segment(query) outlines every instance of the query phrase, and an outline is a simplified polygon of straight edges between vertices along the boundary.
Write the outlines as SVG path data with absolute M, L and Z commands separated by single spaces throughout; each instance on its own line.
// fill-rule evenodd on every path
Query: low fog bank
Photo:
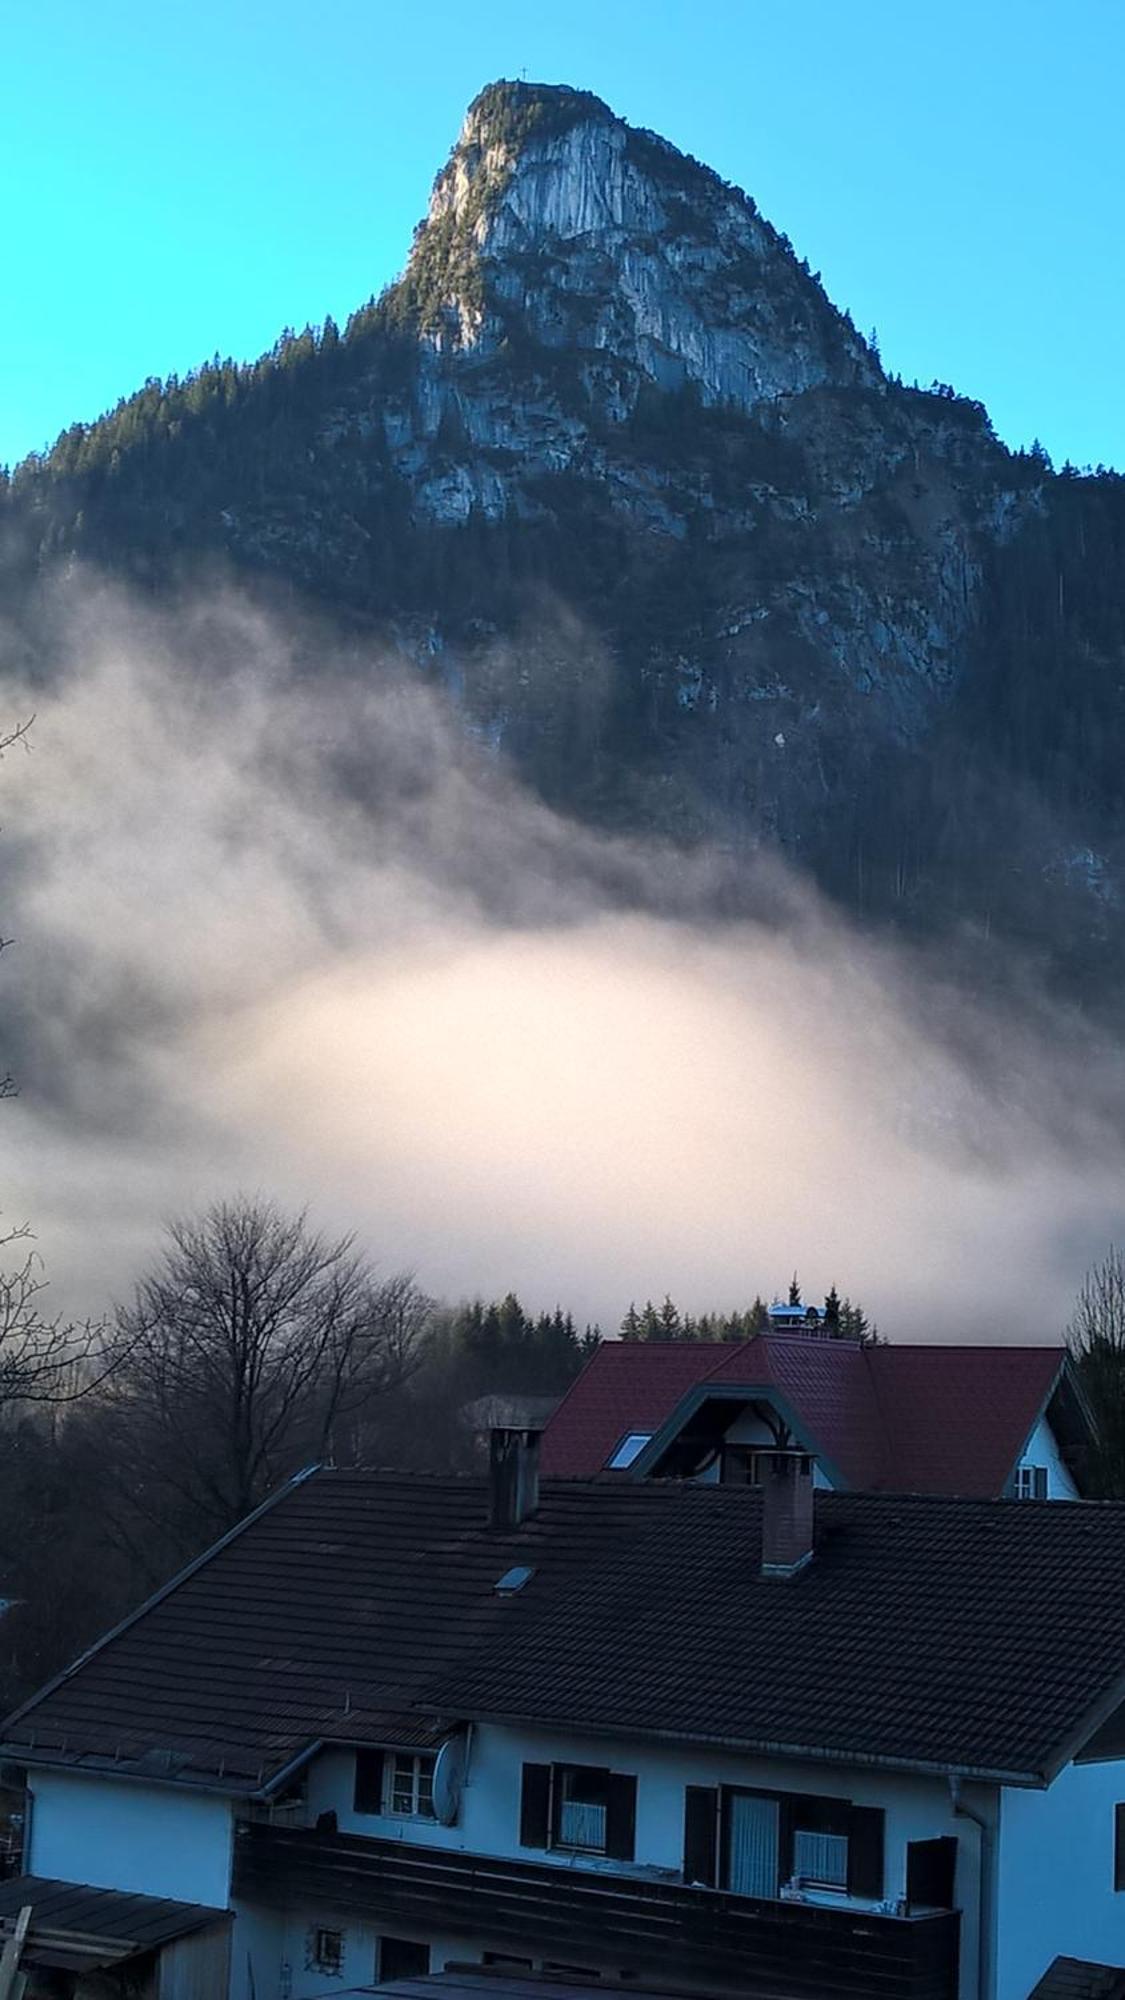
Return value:
M 531 1308 L 563 1306 L 614 1329 L 627 1302 L 670 1293 L 690 1311 L 739 1306 L 800 1272 L 810 1297 L 837 1281 L 895 1338 L 1055 1339 L 1085 1268 L 1120 1229 L 1124 1150 L 1119 1053 L 1058 1012 L 989 1009 L 943 976 L 940 961 L 859 939 L 777 864 L 601 838 L 552 816 L 459 729 L 441 693 L 373 658 L 362 681 L 306 629 L 298 637 L 232 596 L 163 617 L 88 586 L 66 606 L 63 668 L 47 696 L 6 683 L 5 716 L 38 708 L 32 753 L 9 752 L 1 769 L 3 932 L 17 941 L 1 962 L 5 1062 L 17 1071 L 21 1097 L 0 1114 L 8 1143 L 0 1183 L 7 1222 L 33 1221 L 59 1307 L 97 1314 L 153 1254 L 163 1220 L 240 1187 L 303 1205 L 327 1228 L 351 1227 L 384 1267 L 412 1266 L 428 1289 L 449 1297 L 517 1290 Z

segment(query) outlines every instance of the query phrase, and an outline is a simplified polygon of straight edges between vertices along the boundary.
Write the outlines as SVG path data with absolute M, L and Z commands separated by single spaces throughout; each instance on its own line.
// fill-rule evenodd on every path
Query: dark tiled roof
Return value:
M 794 1414 L 806 1441 L 835 1467 L 846 1485 L 856 1491 L 918 1492 L 988 1498 L 1000 1496 L 1037 1418 L 1050 1397 L 1065 1356 L 1058 1347 L 896 1346 L 869 1347 L 791 1334 L 766 1334 L 741 1344 L 603 1342 L 545 1429 L 543 1470 L 561 1477 L 590 1477 L 604 1469 L 618 1442 L 630 1431 L 658 1431 L 692 1391 L 778 1395 Z
M 64 1964 L 73 1970 L 86 1970 L 153 1949 L 208 1925 L 230 1921 L 230 1912 L 146 1895 L 92 1887 L 32 1876 L 18 1876 L 0 1882 L 0 1923 L 10 1925 L 24 1905 L 33 1908 L 26 1957 L 39 1964 Z M 79 1934 L 85 1949 L 72 1942 L 60 1948 L 59 1934 Z
M 754 1491 L 677 1482 L 545 1482 L 539 1515 L 511 1534 L 487 1530 L 482 1482 L 325 1471 L 295 1485 L 153 1606 L 7 1723 L 3 1755 L 254 1789 L 318 1740 L 387 1742 L 389 1726 L 422 1742 L 440 1718 L 491 1716 L 634 1736 L 638 1734 L 959 1770 L 1042 1775 L 1081 1723 L 1093 1727 L 1125 1672 L 1125 1505 L 989 1503 L 826 1494 L 818 1497 L 816 1559 L 787 1583 L 760 1577 L 760 1510 Z M 512 1598 L 497 1598 L 494 1585 L 517 1562 L 535 1573 Z
M 1057 1957 L 1033 1990 L 1030 2000 L 1125 2000 L 1125 1969 L 1064 1957 Z
M 478 1482 L 322 1472 L 296 1482 L 143 1613 L 20 1714 L 13 1739 L 37 1754 L 161 1779 L 228 1780 L 233 1788 L 253 1789 L 316 1740 L 426 1747 L 437 1738 L 431 1718 L 411 1710 L 420 1679 L 458 1657 L 479 1621 L 492 1613 L 492 1586 L 510 1563 L 504 1539 L 480 1531 L 486 1510 Z

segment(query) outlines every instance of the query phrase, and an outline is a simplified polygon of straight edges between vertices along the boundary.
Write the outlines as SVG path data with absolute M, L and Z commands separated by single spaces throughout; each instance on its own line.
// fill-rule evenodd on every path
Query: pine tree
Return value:
M 871 1330 L 868 1319 L 862 1307 L 858 1302 L 854 1305 L 847 1296 L 839 1307 L 839 1337 L 861 1342 L 868 1340 Z
M 620 1324 L 620 1335 L 623 1340 L 631 1342 L 639 1341 L 643 1337 L 641 1318 L 636 1309 L 635 1302 L 631 1301 L 627 1311 Z
M 659 1314 L 660 1338 L 664 1340 L 678 1340 L 684 1337 L 680 1313 L 670 1296 L 666 1294 Z
M 652 1301 L 647 1299 L 641 1315 L 641 1330 L 640 1337 L 645 1340 L 657 1340 L 661 1338 L 661 1324 L 659 1315 Z
M 841 1303 L 835 1282 L 824 1300 L 824 1327 L 829 1336 L 834 1338 L 839 1336 Z
M 789 1286 L 788 1302 L 790 1306 L 800 1306 L 802 1303 L 800 1286 L 797 1274 L 795 1270 Z

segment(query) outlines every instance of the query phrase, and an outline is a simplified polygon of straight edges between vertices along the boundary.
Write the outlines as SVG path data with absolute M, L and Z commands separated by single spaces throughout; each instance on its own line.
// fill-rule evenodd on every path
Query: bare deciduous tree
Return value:
M 1105 1258 L 1086 1273 L 1067 1330 L 1067 1340 L 1092 1408 L 1098 1432 L 1094 1463 L 1091 1468 L 1093 1489 L 1102 1497 L 1125 1498 L 1125 1253 L 1112 1244 Z
M 18 1244 L 23 1252 L 14 1267 L 0 1271 L 0 1413 L 15 1405 L 70 1402 L 89 1392 L 104 1375 L 106 1363 L 100 1360 L 92 1364 L 100 1344 L 98 1327 L 67 1321 L 63 1316 L 45 1317 L 40 1306 L 47 1286 L 38 1254 L 28 1246 L 33 1239 L 26 1224 L 0 1236 L 0 1256 Z
M 359 1424 L 376 1400 L 406 1379 L 430 1305 L 407 1275 L 379 1281 L 347 1236 L 331 1242 L 310 1228 L 304 1214 L 286 1215 L 270 1202 L 240 1198 L 215 1204 L 200 1217 L 171 1223 L 162 1263 L 139 1284 L 133 1304 L 119 1310 L 107 1357 L 114 1366 L 107 1393 L 116 1414 L 122 1472 L 134 1506 L 190 1544 L 231 1527 L 302 1462 L 330 1455 L 338 1439 L 353 1456 Z

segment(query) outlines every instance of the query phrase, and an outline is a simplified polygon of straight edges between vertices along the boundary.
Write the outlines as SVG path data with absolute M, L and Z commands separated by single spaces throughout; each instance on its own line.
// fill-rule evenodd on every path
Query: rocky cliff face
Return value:
M 820 386 L 876 386 L 882 374 L 869 350 L 746 197 L 654 136 L 632 131 L 597 100 L 576 92 L 500 88 L 485 92 L 471 108 L 451 160 L 439 176 L 406 281 L 426 293 L 441 350 L 479 359 L 501 350 L 513 320 L 543 347 L 585 358 L 588 387 L 618 419 L 629 411 L 646 379 L 664 390 L 697 387 L 703 402 L 747 410 Z
M 1122 481 L 1053 478 L 1044 462 L 1003 451 L 980 404 L 887 380 L 874 353 L 748 197 L 579 90 L 501 83 L 481 93 L 436 184 L 402 279 L 347 326 L 284 340 L 254 368 L 209 367 L 185 384 L 155 386 L 17 473 L 6 506 L 10 586 L 75 549 L 157 581 L 198 557 L 276 576 L 381 635 L 448 691 L 479 740 L 506 750 L 553 803 L 610 822 L 744 847 L 778 840 L 853 906 L 931 928 L 952 919 L 1035 935 L 1047 900 L 1078 959 L 1108 933 L 1125 862 L 1115 758 L 1125 744 L 1120 692 L 1125 646 L 1125 505 Z

